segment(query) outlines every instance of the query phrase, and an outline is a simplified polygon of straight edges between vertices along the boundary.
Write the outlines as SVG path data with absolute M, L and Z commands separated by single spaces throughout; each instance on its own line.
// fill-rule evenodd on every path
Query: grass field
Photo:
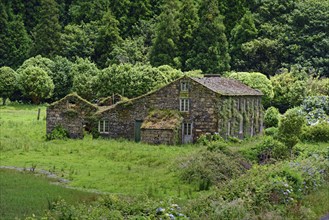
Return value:
M 41 107 L 41 120 L 37 122 L 37 108 L 29 106 L 11 106 L 1 107 L 0 125 L 1 132 L 0 137 L 1 145 L 0 149 L 1 153 L 0 158 L 2 166 L 16 166 L 28 168 L 34 166 L 38 169 L 44 169 L 55 173 L 59 176 L 71 180 L 70 186 L 99 190 L 112 193 L 134 195 L 146 193 L 150 196 L 160 198 L 164 196 L 185 197 L 189 197 L 192 190 L 190 185 L 184 184 L 175 175 L 175 161 L 178 161 L 180 157 L 194 152 L 199 149 L 194 146 L 175 147 L 163 146 L 153 146 L 125 141 L 120 141 L 99 139 L 93 140 L 90 135 L 82 140 L 63 140 L 45 141 L 45 107 Z
M 1 192 L 0 219 L 12 219 L 16 216 L 22 218 L 33 214 L 40 215 L 48 208 L 48 201 L 52 201 L 62 197 L 69 203 L 74 203 L 83 200 L 89 201 L 95 199 L 95 194 L 86 192 L 86 190 L 95 190 L 107 193 L 132 196 L 145 195 L 151 199 L 162 200 L 172 200 L 188 203 L 190 198 L 196 198 L 202 194 L 212 193 L 211 191 L 202 193 L 198 192 L 198 186 L 191 185 L 181 181 L 177 168 L 181 158 L 199 152 L 202 146 L 198 145 L 170 146 L 161 145 L 155 146 L 131 142 L 124 140 L 93 139 L 89 134 L 82 140 L 60 140 L 46 141 L 45 137 L 46 123 L 46 107 L 14 104 L 6 106 L 0 106 L 0 166 L 14 166 L 28 169 L 32 167 L 49 171 L 60 177 L 70 180 L 69 186 L 84 190 L 73 190 L 50 184 L 49 179 L 37 177 L 30 174 L 4 170 L 0 170 L 0 186 Z M 311 208 L 317 218 L 323 216 L 328 210 L 328 197 L 329 185 L 327 184 L 303 198 L 302 203 Z M 244 149 L 249 149 L 261 142 L 263 138 L 259 137 L 238 143 L 231 143 L 229 147 L 234 152 L 238 152 Z M 296 146 L 303 149 L 302 153 L 320 152 L 329 150 L 327 143 L 317 143 L 307 144 L 303 143 Z M 292 213 L 287 219 L 300 219 L 299 215 Z M 37 120 L 38 107 L 41 109 L 41 118 Z
M 95 194 L 64 188 L 60 186 L 49 184 L 49 179 L 38 177 L 30 173 L 21 173 L 16 171 L 0 169 L 0 219 L 15 219 L 15 217 L 24 218 L 32 215 L 39 216 L 43 214 L 44 210 L 48 209 L 51 202 L 61 199 L 65 199 L 69 203 L 73 204 L 78 202 L 94 200 Z

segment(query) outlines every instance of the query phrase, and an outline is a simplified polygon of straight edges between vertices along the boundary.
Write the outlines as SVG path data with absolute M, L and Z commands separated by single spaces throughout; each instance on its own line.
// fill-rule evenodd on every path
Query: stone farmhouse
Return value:
M 185 76 L 157 90 L 136 98 L 118 102 L 108 106 L 100 106 L 94 105 L 74 94 L 69 95 L 49 106 L 47 110 L 47 133 L 51 132 L 56 126 L 60 125 L 67 129 L 71 138 L 82 138 L 84 129 L 96 131 L 102 136 L 109 138 L 123 138 L 153 144 L 181 144 L 194 142 L 203 134 L 213 134 L 217 133 L 226 138 L 230 136 L 240 138 L 253 136 L 262 132 L 263 116 L 263 108 L 261 102 L 262 93 L 247 86 L 236 80 L 219 77 L 215 75 L 207 75 L 202 78 Z

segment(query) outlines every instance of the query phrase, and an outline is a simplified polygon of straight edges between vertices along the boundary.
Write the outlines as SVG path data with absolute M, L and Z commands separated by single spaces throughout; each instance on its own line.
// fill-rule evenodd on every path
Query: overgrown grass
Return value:
M 45 141 L 45 107 L 41 107 L 41 120 L 37 122 L 37 107 L 33 107 L 22 105 L 21 107 L 17 106 L 10 106 L 0 107 L 1 114 L 0 121 L 0 139 L 1 143 L 0 152 L 1 165 L 23 167 L 28 168 L 34 166 L 38 169 L 44 169 L 55 173 L 59 176 L 71 180 L 71 186 L 98 190 L 113 193 L 132 195 L 147 194 L 148 196 L 160 198 L 168 196 L 187 198 L 191 196 L 192 186 L 182 183 L 175 173 L 175 165 L 173 164 L 176 158 L 195 152 L 198 148 L 194 146 L 152 146 L 123 140 L 121 141 L 114 140 L 94 139 L 87 135 L 83 140 L 63 140 Z
M 0 169 L 0 219 L 15 219 L 15 217 L 22 218 L 29 216 L 33 214 L 37 216 L 43 215 L 44 210 L 51 208 L 51 203 L 64 198 L 68 203 L 72 204 L 83 201 L 90 201 L 95 199 L 95 194 L 65 188 L 53 184 L 49 184 L 49 179 L 38 177 L 29 173 L 21 173 L 14 171 Z

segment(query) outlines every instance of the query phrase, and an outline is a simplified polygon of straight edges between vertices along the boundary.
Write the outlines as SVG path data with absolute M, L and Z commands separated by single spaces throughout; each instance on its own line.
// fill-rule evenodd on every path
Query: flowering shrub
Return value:
M 301 105 L 303 113 L 304 112 L 307 122 L 308 125 L 313 125 L 318 123 L 322 121 L 327 121 L 329 124 L 329 96 L 311 96 L 313 97 L 308 97 L 304 99 L 303 103 Z

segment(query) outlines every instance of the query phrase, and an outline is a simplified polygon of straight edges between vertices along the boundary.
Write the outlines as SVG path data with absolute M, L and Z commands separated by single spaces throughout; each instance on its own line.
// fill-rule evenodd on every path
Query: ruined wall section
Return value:
M 95 113 L 98 108 L 90 103 L 73 94 L 74 95 L 69 95 L 58 101 L 52 104 L 47 108 L 46 129 L 47 134 L 51 132 L 55 127 L 60 125 L 69 132 L 70 138 L 83 138 L 84 126 L 87 122 L 89 117 Z

